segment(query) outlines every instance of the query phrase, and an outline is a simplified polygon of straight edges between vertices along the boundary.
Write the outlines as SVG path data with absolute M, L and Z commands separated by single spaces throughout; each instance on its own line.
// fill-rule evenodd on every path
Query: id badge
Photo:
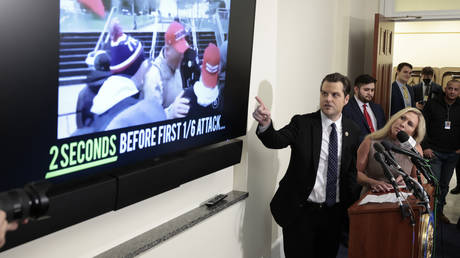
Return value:
M 428 101 L 428 95 L 424 96 L 423 100 L 426 102 Z
M 445 125 L 444 129 L 449 130 L 451 129 L 451 121 L 445 121 Z

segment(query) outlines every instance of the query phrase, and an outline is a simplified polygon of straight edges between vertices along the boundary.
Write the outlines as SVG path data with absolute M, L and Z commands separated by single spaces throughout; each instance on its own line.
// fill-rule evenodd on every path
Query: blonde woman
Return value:
M 365 137 L 357 152 L 357 180 L 363 187 L 361 192 L 361 196 L 370 190 L 374 192 L 386 192 L 393 188 L 384 175 L 383 170 L 378 162 L 374 158 L 375 151 L 373 147 L 374 143 L 386 140 L 388 140 L 399 147 L 400 144 L 397 138 L 397 133 L 402 130 L 414 138 L 417 143 L 416 148 L 422 156 L 423 154 L 420 144 L 424 137 L 426 130 L 425 120 L 421 112 L 415 108 L 409 107 L 401 110 L 392 116 L 383 128 Z M 413 165 L 408 157 L 402 154 L 392 153 L 395 159 L 405 172 L 413 177 L 416 177 L 416 169 Z M 398 184 L 404 184 L 401 176 L 394 171 L 392 172 Z

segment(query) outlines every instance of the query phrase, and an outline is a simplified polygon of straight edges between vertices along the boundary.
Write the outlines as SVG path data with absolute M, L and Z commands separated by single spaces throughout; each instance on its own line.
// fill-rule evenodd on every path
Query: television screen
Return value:
M 52 183 L 67 182 L 72 179 L 107 173 L 116 168 L 160 157 L 169 154 L 234 138 L 245 134 L 246 126 L 252 44 L 253 14 L 241 20 L 246 1 L 240 0 L 63 0 L 46 1 L 8 0 L 0 2 L 0 28 L 3 38 L 0 42 L 0 67 L 3 72 L 0 81 L 2 88 L 1 100 L 3 147 L 1 191 L 23 186 L 27 183 L 46 179 Z

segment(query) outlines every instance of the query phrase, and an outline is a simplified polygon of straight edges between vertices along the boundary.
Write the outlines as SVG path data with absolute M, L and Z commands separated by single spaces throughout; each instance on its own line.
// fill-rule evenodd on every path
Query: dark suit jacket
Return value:
M 352 120 L 357 124 L 361 131 L 360 142 L 366 135 L 371 133 L 369 126 L 366 119 L 359 106 L 355 98 L 351 97 L 348 103 L 344 107 L 342 113 L 347 117 Z M 374 129 L 377 130 L 381 128 L 385 125 L 386 121 L 385 115 L 383 110 L 381 106 L 372 102 L 369 102 L 368 105 L 371 109 L 374 114 L 376 119 L 377 125 L 374 125 Z
M 289 146 L 291 147 L 291 155 L 289 165 L 286 174 L 279 183 L 279 187 L 270 204 L 272 214 L 275 220 L 280 226 L 285 227 L 294 221 L 300 214 L 315 184 L 319 162 L 322 137 L 322 128 L 320 111 L 303 115 L 296 115 L 291 119 L 290 123 L 278 131 L 274 130 L 272 124 L 266 131 L 257 134 L 259 138 L 266 147 L 276 149 L 280 149 Z M 355 123 L 343 116 L 342 121 L 342 150 L 339 185 L 340 204 L 346 214 L 346 208 L 353 204 L 353 191 L 356 184 L 356 153 L 359 143 L 359 138 L 360 132 Z
M 394 81 L 392 85 L 391 98 L 391 103 L 390 116 L 394 114 L 400 110 L 405 108 L 404 99 L 402 94 L 396 81 Z M 411 106 L 415 108 L 415 101 L 413 88 L 411 86 L 407 86 L 411 101 Z
M 413 86 L 415 103 L 416 102 L 424 101 L 423 100 L 423 86 L 422 82 L 418 84 Z M 433 97 L 437 95 L 441 95 L 442 91 L 442 87 L 439 85 L 433 82 L 432 84 L 431 82 L 431 97 L 429 98 L 430 100 L 432 96 Z

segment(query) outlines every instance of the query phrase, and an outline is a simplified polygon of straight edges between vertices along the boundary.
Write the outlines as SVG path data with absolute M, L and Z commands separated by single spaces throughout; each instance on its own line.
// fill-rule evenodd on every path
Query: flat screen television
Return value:
M 163 157 L 168 156 L 174 161 L 175 154 L 242 136 L 246 133 L 247 115 L 255 5 L 255 0 L 51 0 L 44 1 L 23 0 L 1 0 L 0 5 L 0 63 L 1 107 L 3 146 L 0 192 L 22 187 L 31 182 L 48 181 L 53 187 L 96 176 L 107 175 L 124 168 L 124 173 L 130 173 L 129 169 L 138 165 L 152 166 Z M 167 185 L 169 181 L 161 182 L 161 177 L 156 185 Z M 186 169 L 170 173 L 187 173 Z
M 0 191 L 22 186 L 29 182 L 44 179 L 58 182 L 81 176 L 85 176 L 167 154 L 234 138 L 245 134 L 246 124 L 252 37 L 253 12 L 249 18 L 239 14 L 246 5 L 245 1 L 195 1 L 189 0 L 135 1 L 70 0 L 42 1 L 8 0 L 2 1 L 0 22 L 4 38 L 0 43 L 2 75 L 0 81 L 3 91 L 1 98 L 4 142 L 3 167 Z M 174 73 L 158 71 L 169 67 L 157 67 L 156 59 L 164 58 L 165 33 L 172 23 L 181 24 L 175 32 L 176 38 L 189 46 L 182 61 Z M 181 91 L 192 93 L 203 92 L 203 112 L 181 113 L 177 116 L 166 114 Z M 201 73 L 212 74 L 202 68 L 205 49 L 212 44 L 221 53 L 216 68 L 218 77 L 215 88 L 203 87 L 200 81 Z M 131 79 L 140 66 L 139 60 L 149 67 L 145 68 L 148 79 L 158 80 L 159 101 L 150 105 L 144 96 L 148 82 L 133 83 Z M 109 58 L 107 67 L 97 63 L 103 56 Z M 117 28 L 120 35 L 116 43 L 111 36 Z M 154 78 L 171 75 L 176 78 Z M 124 66 L 124 70 L 116 71 L 117 67 Z M 249 23 L 242 24 L 241 16 Z M 120 103 L 129 99 L 127 104 Z

